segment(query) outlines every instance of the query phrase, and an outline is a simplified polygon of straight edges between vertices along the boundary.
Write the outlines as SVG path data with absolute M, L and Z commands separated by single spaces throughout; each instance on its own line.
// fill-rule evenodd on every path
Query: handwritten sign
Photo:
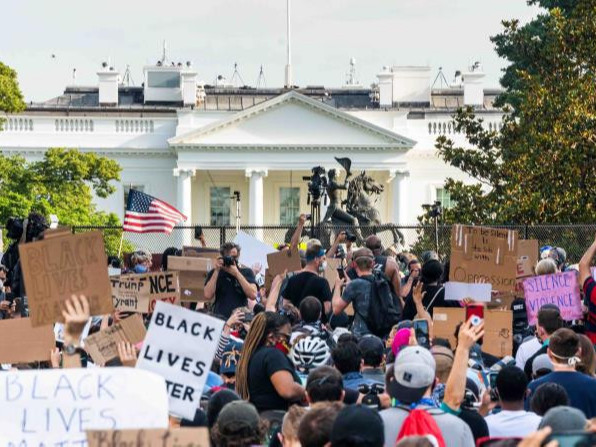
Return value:
M 4 373 L 0 379 L 0 404 L 5 410 L 0 418 L 0 437 L 10 446 L 48 446 L 53 445 L 70 446 L 75 445 L 83 447 L 87 444 L 85 430 L 100 430 L 150 428 L 167 428 L 168 422 L 166 386 L 162 378 L 155 374 L 132 368 L 100 368 L 94 369 L 70 369 L 11 371 Z
M 36 361 L 50 361 L 50 351 L 55 347 L 54 333 L 52 325 L 47 325 L 33 328 L 29 318 L 22 318 L 18 319 L 10 319 L 0 321 L 0 363 L 16 363 Z
M 88 447 L 122 447 L 126 446 L 145 447 L 210 447 L 209 432 L 207 428 L 181 428 L 172 430 L 156 429 L 130 430 L 115 430 L 87 431 L 87 437 Z
M 181 301 L 204 301 L 204 290 L 206 279 L 208 274 L 213 268 L 214 260 L 209 258 L 195 257 L 182 257 L 168 256 L 168 270 L 179 272 L 180 296 Z
M 137 368 L 145 369 L 159 374 L 166 379 L 171 414 L 188 419 L 193 419 L 217 348 L 224 321 L 180 307 L 161 302 L 157 302 L 145 341 L 137 362 Z
M 502 292 L 509 292 L 515 290 L 517 266 L 517 257 L 518 235 L 517 231 L 482 227 L 454 225 L 452 230 L 451 241 L 450 280 L 459 282 L 476 283 L 481 280 L 491 284 L 493 289 Z
M 157 273 L 123 275 L 119 277 L 110 277 L 112 292 L 112 297 L 114 308 L 121 311 L 145 313 L 152 312 L 157 301 L 164 301 L 174 304 L 179 304 L 180 300 L 180 293 L 178 272 L 155 272 Z
M 517 278 L 531 276 L 535 275 L 535 266 L 538 261 L 538 251 L 539 244 L 537 240 L 518 240 L 518 253 L 517 274 Z
M 73 295 L 85 295 L 89 301 L 91 315 L 105 315 L 113 312 L 110 283 L 106 267 L 107 261 L 102 235 L 98 230 L 73 235 L 68 234 L 25 244 L 19 244 L 19 250 L 25 284 L 31 315 L 31 322 L 34 327 L 46 324 L 63 321 L 62 312 L 65 300 Z
M 85 349 L 93 359 L 94 363 L 104 365 L 109 361 L 118 357 L 117 343 L 125 341 L 133 344 L 137 344 L 145 339 L 146 331 L 141 314 L 136 314 L 103 330 L 88 336 L 85 340 Z
M 526 303 L 526 309 L 528 316 L 528 323 L 532 325 L 536 324 L 538 312 L 543 305 L 548 304 L 554 304 L 560 309 L 561 317 L 568 321 L 576 319 L 581 319 L 583 316 L 577 274 L 572 271 L 531 277 L 524 280 L 523 285 Z

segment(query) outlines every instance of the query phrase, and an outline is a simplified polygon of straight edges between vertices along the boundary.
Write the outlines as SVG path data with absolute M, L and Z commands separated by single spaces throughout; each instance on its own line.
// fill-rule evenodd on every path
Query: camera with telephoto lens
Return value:
M 320 166 L 316 166 L 311 169 L 312 175 L 303 177 L 303 181 L 308 181 L 308 186 L 309 200 L 312 196 L 312 200 L 317 201 L 322 197 L 324 193 L 327 186 L 327 179 L 325 176 L 326 172 L 325 168 Z
M 235 265 L 236 265 L 236 260 L 231 256 L 223 256 L 222 260 L 223 262 L 223 266 L 225 267 L 229 267 Z
M 384 386 L 379 383 L 373 383 L 372 385 L 364 384 L 359 385 L 358 390 L 360 394 L 364 394 L 362 401 L 362 405 L 366 406 L 371 409 L 379 411 L 381 408 L 381 404 L 380 400 L 379 395 L 384 393 Z

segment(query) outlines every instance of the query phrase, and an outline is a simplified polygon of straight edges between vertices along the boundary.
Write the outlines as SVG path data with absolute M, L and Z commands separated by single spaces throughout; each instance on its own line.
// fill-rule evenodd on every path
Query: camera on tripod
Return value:
M 314 202 L 319 202 L 321 198 L 324 194 L 327 186 L 326 169 L 320 166 L 316 166 L 311 169 L 312 175 L 303 177 L 303 181 L 308 181 L 308 204 L 311 200 Z

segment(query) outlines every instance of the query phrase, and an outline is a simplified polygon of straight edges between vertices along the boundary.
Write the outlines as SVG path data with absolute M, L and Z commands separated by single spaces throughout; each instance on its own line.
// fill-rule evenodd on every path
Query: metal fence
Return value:
M 395 243 L 394 230 L 398 231 L 401 238 L 395 245 L 399 251 L 407 250 L 419 253 L 425 250 L 438 250 L 441 256 L 449 256 L 450 247 L 451 225 L 427 226 L 416 225 L 406 226 L 385 225 L 381 227 L 361 227 L 362 235 L 378 234 L 385 248 Z M 514 229 L 519 232 L 519 237 L 523 239 L 537 239 L 540 246 L 547 245 L 563 247 L 567 252 L 569 263 L 576 263 L 593 240 L 596 233 L 596 224 L 592 225 L 500 225 L 495 227 Z M 194 238 L 196 226 L 175 227 L 171 234 L 156 233 L 140 234 L 124 233 L 123 252 L 143 248 L 155 253 L 160 253 L 169 247 L 181 247 L 185 245 L 199 245 L 199 241 Z M 291 226 L 269 225 L 271 226 L 241 226 L 240 230 L 273 246 L 289 242 L 295 228 Z M 201 226 L 208 247 L 219 247 L 222 243 L 234 240 L 237 233 L 235 226 Z M 122 232 L 121 227 L 72 227 L 75 233 L 93 230 L 101 230 L 104 234 L 107 248 L 110 254 L 117 254 Z M 314 234 L 327 246 L 331 243 L 336 234 L 345 229 L 345 227 L 326 226 Z M 303 242 L 311 237 L 311 227 L 306 227 L 302 237 Z

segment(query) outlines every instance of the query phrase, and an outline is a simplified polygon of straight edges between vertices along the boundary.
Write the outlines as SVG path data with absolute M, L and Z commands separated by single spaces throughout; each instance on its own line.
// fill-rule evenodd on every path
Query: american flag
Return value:
M 123 230 L 131 232 L 142 233 L 161 232 L 169 234 L 177 223 L 181 221 L 186 221 L 187 217 L 170 205 L 165 202 L 137 190 L 131 189 L 129 193 L 123 226 Z

